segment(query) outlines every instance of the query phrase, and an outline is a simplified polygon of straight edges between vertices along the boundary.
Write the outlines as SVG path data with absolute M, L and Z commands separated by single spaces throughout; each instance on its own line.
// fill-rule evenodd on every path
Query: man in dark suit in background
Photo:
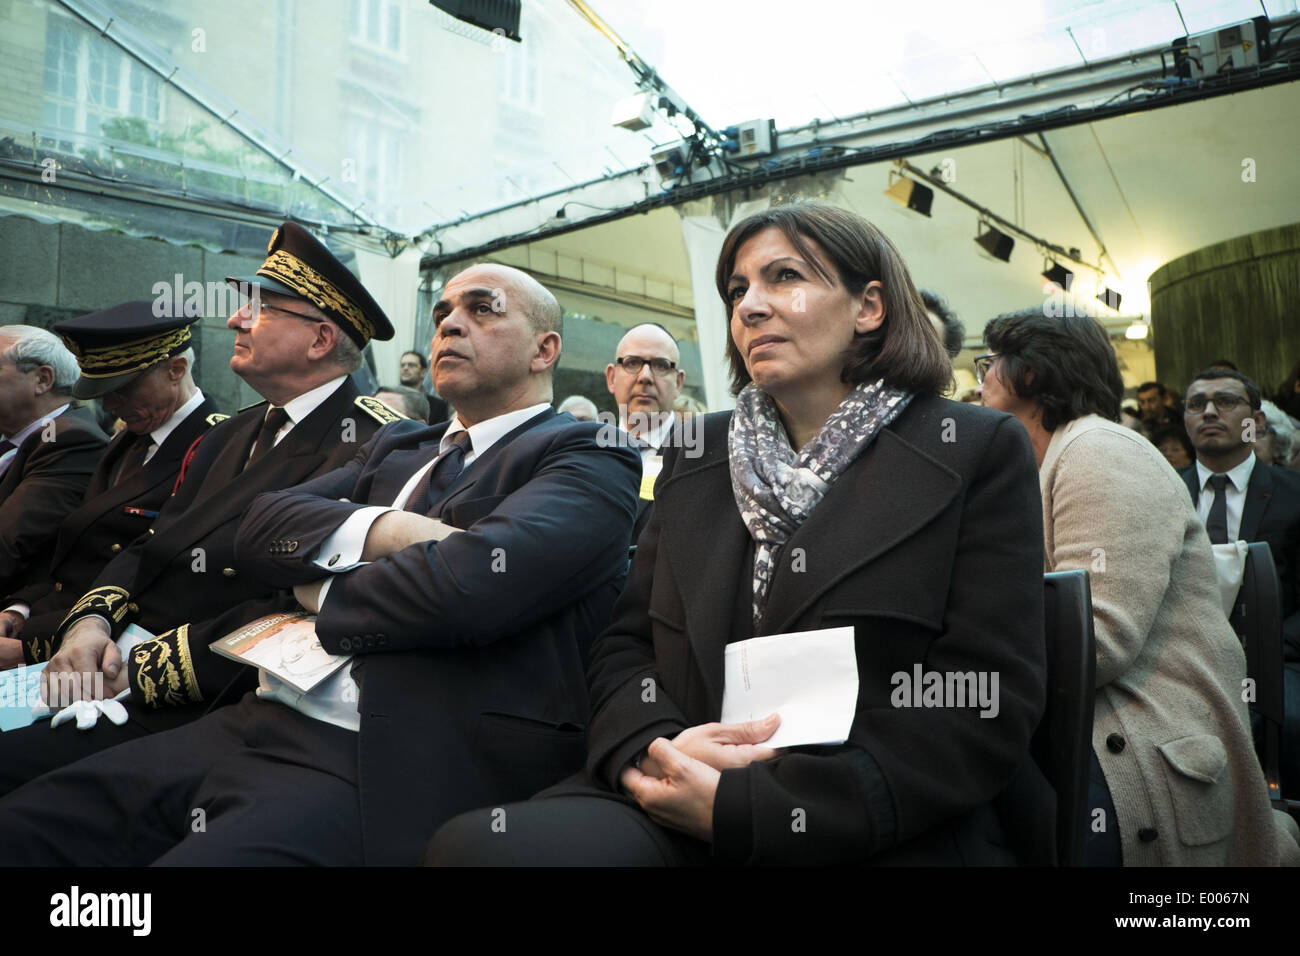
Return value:
M 253 683 L 249 670 L 208 651 L 207 645 L 249 621 L 292 605 L 292 598 L 235 561 L 234 544 L 239 521 L 257 494 L 292 486 L 343 465 L 383 424 L 401 417 L 373 398 L 359 395 L 349 375 L 361 362 L 360 349 L 371 338 L 391 338 L 391 324 L 363 286 L 322 244 L 296 224 L 286 223 L 273 235 L 268 257 L 255 277 L 229 281 L 261 290 L 226 323 L 235 335 L 231 368 L 267 399 L 208 430 L 194 450 L 175 495 L 168 500 L 148 533 L 105 565 L 91 589 L 80 596 L 54 635 L 53 656 L 41 679 L 63 696 L 92 698 L 100 688 L 109 698 L 129 687 L 128 720 L 119 726 L 102 719 L 85 731 L 66 723 L 52 731 L 45 722 L 0 735 L 0 793 L 5 793 L 43 773 L 122 742 L 192 721 L 213 707 L 234 702 Z M 116 642 L 131 623 L 144 630 L 147 638 L 124 654 Z
M 111 440 L 87 486 L 84 500 L 61 524 L 48 573 L 7 597 L 0 621 L 0 658 L 11 661 L 14 649 L 29 662 L 49 660 L 51 637 L 78 597 L 90 588 L 107 563 L 148 529 L 172 493 L 183 458 L 194 441 L 212 425 L 225 418 L 194 384 L 190 317 L 156 317 L 151 301 L 136 301 L 59 323 L 55 327 L 76 357 L 82 372 L 72 390 L 76 399 L 100 398 L 107 412 L 121 418 L 126 426 Z
M 1196 452 L 1196 464 L 1179 472 L 1187 485 L 1213 545 L 1240 540 L 1268 542 L 1281 584 L 1288 660 L 1300 662 L 1300 609 L 1297 605 L 1300 592 L 1300 475 L 1262 463 L 1254 453 L 1254 438 L 1267 430 L 1258 388 L 1247 376 L 1229 369 L 1215 369 L 1199 372 L 1190 383 L 1186 395 L 1185 425 Z
M 472 267 L 451 280 L 435 308 L 434 381 L 458 411 L 449 424 L 426 429 L 404 421 L 381 430 L 347 466 L 290 491 L 258 497 L 241 526 L 236 552 L 242 567 L 275 585 L 292 586 L 305 608 L 320 609 L 315 631 L 324 650 L 355 658 L 305 694 L 263 671 L 258 693 L 183 729 L 134 742 L 43 778 L 0 802 L 0 862 L 199 864 L 332 863 L 414 864 L 438 823 L 473 806 L 525 797 L 582 766 L 588 702 L 584 666 L 589 642 L 606 622 L 622 581 L 639 473 L 636 453 L 619 442 L 612 426 L 576 422 L 551 410 L 551 370 L 559 356 L 561 311 L 553 296 L 524 273 L 495 265 Z M 204 833 L 187 829 L 193 808 L 205 811 Z M 145 781 L 131 768 L 151 768 Z
M 43 577 L 48 569 L 60 523 L 81 503 L 85 489 L 108 440 L 89 410 L 76 406 L 70 392 L 79 374 L 74 356 L 52 333 L 32 326 L 0 326 L 0 470 L 0 593 L 8 594 Z M 17 662 L 9 653 L 3 663 L 10 667 Z
M 606 387 L 616 400 L 620 426 L 629 436 L 641 455 L 642 477 L 639 506 L 632 539 L 634 543 L 648 522 L 653 500 L 654 484 L 662 467 L 664 447 L 679 444 L 673 430 L 677 422 L 672 408 L 684 384 L 685 374 L 679 367 L 680 357 L 677 342 L 667 330 L 656 323 L 645 323 L 634 327 L 624 335 L 617 346 L 615 360 L 606 366 Z
M 1190 383 L 1185 398 L 1185 424 L 1196 453 L 1196 464 L 1181 471 L 1213 545 L 1241 540 L 1267 542 L 1280 580 L 1283 608 L 1285 715 L 1282 770 L 1283 789 L 1290 796 L 1300 791 L 1300 474 L 1265 464 L 1254 453 L 1254 440 L 1268 430 L 1258 387 L 1246 376 L 1231 369 L 1215 368 L 1199 372 Z
M 421 391 L 428 403 L 429 410 L 427 417 L 428 422 L 437 423 L 448 420 L 451 414 L 451 409 L 447 402 L 431 390 L 425 388 L 425 383 L 429 378 L 429 361 L 422 352 L 411 350 L 402 354 L 399 366 L 399 381 L 401 386 Z

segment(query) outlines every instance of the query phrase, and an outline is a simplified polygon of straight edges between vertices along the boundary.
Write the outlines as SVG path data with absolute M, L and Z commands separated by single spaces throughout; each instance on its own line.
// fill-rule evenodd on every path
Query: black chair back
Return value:
M 1095 685 L 1096 654 L 1089 581 L 1086 570 L 1045 573 L 1045 621 L 1047 668 L 1047 705 L 1030 747 L 1033 758 L 1057 793 L 1057 864 L 1063 866 L 1082 866 L 1090 817 L 1087 809 Z

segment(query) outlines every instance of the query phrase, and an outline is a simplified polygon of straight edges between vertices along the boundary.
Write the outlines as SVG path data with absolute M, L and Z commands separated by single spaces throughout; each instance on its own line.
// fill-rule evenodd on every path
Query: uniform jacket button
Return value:
M 1111 752 L 1117 754 L 1121 752 L 1125 749 L 1126 741 L 1119 733 L 1112 733 L 1106 739 L 1106 746 Z
M 1146 843 L 1154 842 L 1158 836 L 1158 831 L 1154 828 L 1141 828 L 1138 833 L 1139 841 Z
M 116 554 L 122 550 L 122 546 L 118 543 L 113 543 L 110 548 L 111 553 Z
M 228 567 L 222 569 L 222 573 L 224 577 L 231 578 L 236 577 L 237 573 L 236 569 Z
M 54 587 L 55 592 L 61 592 L 63 588 L 63 584 L 60 582 L 55 582 Z
M 287 550 L 291 553 L 297 550 L 298 544 L 298 540 L 293 540 L 288 543 Z

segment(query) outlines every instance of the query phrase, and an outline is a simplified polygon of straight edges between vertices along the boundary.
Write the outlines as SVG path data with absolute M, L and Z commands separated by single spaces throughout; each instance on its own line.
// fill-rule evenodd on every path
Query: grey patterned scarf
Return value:
M 734 495 L 742 518 L 755 543 L 752 608 L 754 629 L 758 630 L 781 548 L 812 511 L 836 479 L 876 436 L 903 411 L 912 398 L 911 393 L 888 387 L 880 380 L 855 386 L 817 434 L 799 453 L 791 447 L 773 400 L 752 382 L 740 392 L 730 423 L 729 442 L 730 472 Z

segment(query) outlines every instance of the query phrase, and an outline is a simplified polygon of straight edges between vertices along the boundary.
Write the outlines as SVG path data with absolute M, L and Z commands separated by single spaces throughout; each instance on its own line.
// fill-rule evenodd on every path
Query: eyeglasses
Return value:
M 1199 393 L 1187 399 L 1185 403 L 1185 411 L 1193 413 L 1203 413 L 1211 401 L 1219 413 L 1231 412 L 1240 406 L 1249 404 L 1249 400 L 1233 393 L 1219 392 L 1210 397 Z
M 647 359 L 639 356 L 632 355 L 616 358 L 615 363 L 632 375 L 638 375 L 648 363 L 655 375 L 664 376 L 676 369 L 676 363 L 664 358 Z
M 975 377 L 978 384 L 982 385 L 989 369 L 994 359 L 999 356 L 995 353 L 985 353 L 974 358 L 974 367 Z

